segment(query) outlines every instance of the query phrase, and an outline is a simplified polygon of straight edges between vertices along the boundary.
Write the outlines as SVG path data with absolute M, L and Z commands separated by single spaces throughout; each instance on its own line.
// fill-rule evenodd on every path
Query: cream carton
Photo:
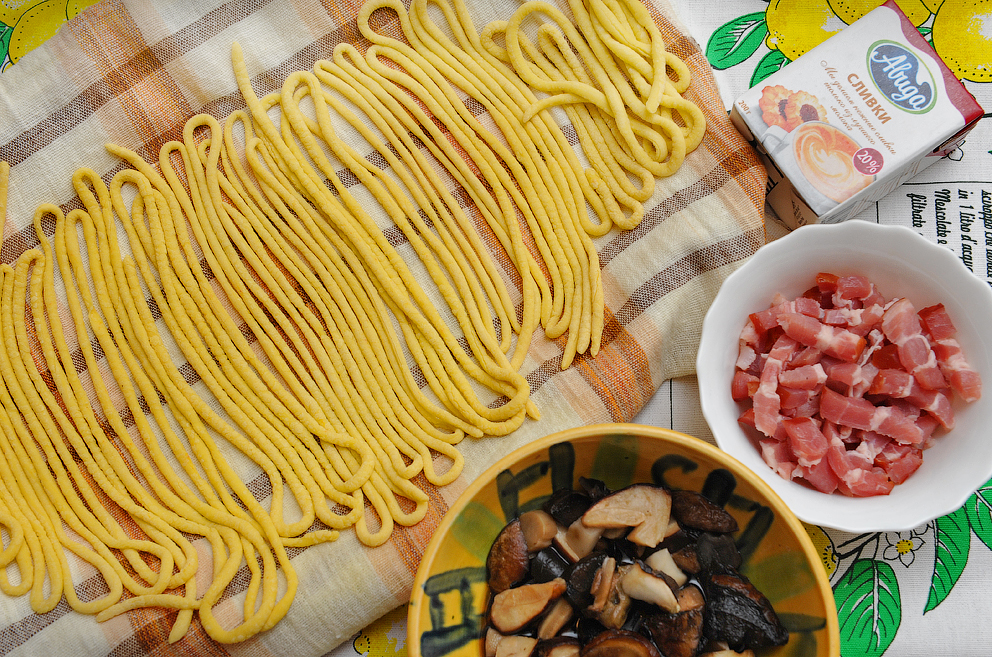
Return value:
M 768 203 L 790 228 L 812 223 L 835 223 L 851 218 L 956 147 L 982 114 L 982 108 L 953 75 L 898 7 L 890 0 L 746 92 L 732 106 L 731 121 L 760 152 L 769 176 Z

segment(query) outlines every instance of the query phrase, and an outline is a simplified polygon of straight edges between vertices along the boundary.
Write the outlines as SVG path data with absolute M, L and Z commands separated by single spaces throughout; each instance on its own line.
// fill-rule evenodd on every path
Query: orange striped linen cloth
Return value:
M 730 125 L 704 55 L 662 0 L 648 6 L 672 51 L 687 62 L 694 79 L 686 96 L 701 106 L 709 123 L 705 139 L 674 176 L 660 181 L 639 226 L 627 232 L 614 230 L 595 241 L 603 269 L 606 316 L 601 351 L 595 359 L 583 354 L 565 371 L 559 370 L 565 338 L 550 341 L 538 330 L 523 370 L 543 419 L 529 420 L 509 436 L 464 440 L 459 447 L 465 457 L 464 471 L 455 482 L 439 489 L 418 480 L 433 502 L 427 516 L 413 527 L 397 527 L 386 545 L 366 549 L 349 529 L 337 541 L 289 551 L 300 582 L 292 608 L 276 626 L 238 644 L 222 645 L 209 639 L 195 614 L 189 633 L 172 645 L 167 640 L 177 611 L 138 609 L 103 622 L 71 610 L 64 599 L 49 613 L 33 614 L 27 597 L 0 597 L 0 655 L 281 655 L 299 657 L 320 656 L 408 598 L 419 559 L 442 515 L 467 484 L 498 458 L 542 435 L 588 423 L 630 421 L 663 381 L 692 373 L 702 319 L 722 280 L 765 242 L 763 219 L 765 174 L 751 149 Z M 156 163 L 162 143 L 182 138 L 183 124 L 194 114 L 204 112 L 222 118 L 245 106 L 230 65 L 232 41 L 241 44 L 257 95 L 278 90 L 290 72 L 309 69 L 344 40 L 365 48 L 355 24 L 360 0 L 233 0 L 229 1 L 103 0 L 68 23 L 56 36 L 0 76 L 0 157 L 12 166 L 1 261 L 10 263 L 38 244 L 31 221 L 36 206 L 51 201 L 66 211 L 81 206 L 70 182 L 77 167 L 90 166 L 107 181 L 126 165 L 106 151 L 105 142 L 115 142 Z M 67 552 L 79 598 L 85 600 L 101 597 L 107 586 L 97 573 Z M 244 565 L 214 610 L 219 620 L 240 618 L 248 575 Z M 476 26 L 508 17 L 517 4 L 502 0 L 469 2 Z M 209 545 L 199 540 L 204 576 L 209 581 Z M 251 489 L 264 498 L 265 484 Z

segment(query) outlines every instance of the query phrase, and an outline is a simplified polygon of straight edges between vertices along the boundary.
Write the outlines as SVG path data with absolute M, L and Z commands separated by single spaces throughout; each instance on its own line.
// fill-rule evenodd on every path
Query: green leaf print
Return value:
M 7 56 L 9 49 L 9 44 L 13 29 L 12 27 L 0 22 L 0 64 L 7 58 Z
M 716 29 L 711 36 L 706 45 L 706 56 L 713 68 L 722 70 L 741 63 L 755 53 L 763 41 L 768 32 L 765 21 L 764 12 L 755 12 L 734 19 Z
M 756 67 L 749 84 L 749 86 L 753 87 L 772 74 L 780 70 L 790 63 L 790 60 L 778 50 L 772 50 L 761 59 Z
M 971 528 L 979 539 L 992 550 L 992 480 L 974 492 L 965 505 L 968 520 Z
M 970 548 L 970 528 L 966 509 L 963 507 L 954 512 L 938 518 L 935 522 L 935 543 L 936 547 L 935 560 L 930 589 L 924 613 L 931 611 L 943 602 L 960 577 L 967 564 Z
M 856 560 L 835 586 L 834 595 L 841 623 L 840 630 L 842 655 L 860 655 L 864 657 L 878 657 L 884 653 L 893 640 L 901 622 L 901 597 L 896 576 L 891 566 L 883 561 L 872 559 Z

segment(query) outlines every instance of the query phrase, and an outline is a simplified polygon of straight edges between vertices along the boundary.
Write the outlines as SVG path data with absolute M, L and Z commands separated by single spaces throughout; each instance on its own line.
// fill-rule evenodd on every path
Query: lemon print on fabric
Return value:
M 22 13 L 14 25 L 10 40 L 8 53 L 11 63 L 16 63 L 23 55 L 37 47 L 53 36 L 66 21 L 66 0 L 46 0 L 32 6 Z
M 833 10 L 845 23 L 850 24 L 861 18 L 865 14 L 883 4 L 884 0 L 828 0 Z M 920 27 L 930 16 L 932 11 L 922 0 L 896 0 L 896 4 L 915 26 Z
M 828 579 L 832 577 L 838 566 L 838 558 L 832 541 L 828 535 L 818 526 L 802 523 L 820 558 L 826 572 Z
M 38 1 L 36 0 L 0 0 L 0 21 L 8 26 L 13 27 L 22 15 Z
M 843 29 L 846 25 L 834 12 L 827 0 L 771 0 L 765 14 L 765 19 L 768 32 L 765 43 L 768 48 L 779 51 L 790 60 L 794 60 Z
M 992 0 L 944 0 L 936 12 L 933 22 L 932 38 L 934 47 L 956 77 L 975 82 L 992 82 Z
M 406 657 L 407 653 L 405 639 L 404 625 L 408 608 L 404 605 L 397 608 L 382 617 L 365 628 L 353 641 L 353 648 L 357 653 L 366 657 Z

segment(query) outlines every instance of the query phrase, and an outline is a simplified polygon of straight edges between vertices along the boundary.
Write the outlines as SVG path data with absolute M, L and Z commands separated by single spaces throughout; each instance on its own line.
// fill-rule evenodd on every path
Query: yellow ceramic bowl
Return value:
M 569 430 L 540 439 L 503 458 L 471 484 L 445 516 L 426 551 L 414 582 L 408 616 L 407 649 L 410 657 L 482 657 L 483 616 L 488 594 L 485 564 L 490 545 L 509 519 L 540 504 L 555 488 L 576 486 L 579 475 L 600 479 L 614 490 L 635 482 L 656 482 L 673 488 L 705 491 L 713 499 L 722 499 L 742 529 L 735 536 L 744 560 L 741 570 L 767 596 L 791 634 L 788 645 L 758 653 L 771 656 L 836 657 L 839 653 L 838 621 L 832 593 L 823 566 L 802 524 L 767 484 L 729 455 L 698 439 L 669 430 L 630 424 L 603 424 Z

